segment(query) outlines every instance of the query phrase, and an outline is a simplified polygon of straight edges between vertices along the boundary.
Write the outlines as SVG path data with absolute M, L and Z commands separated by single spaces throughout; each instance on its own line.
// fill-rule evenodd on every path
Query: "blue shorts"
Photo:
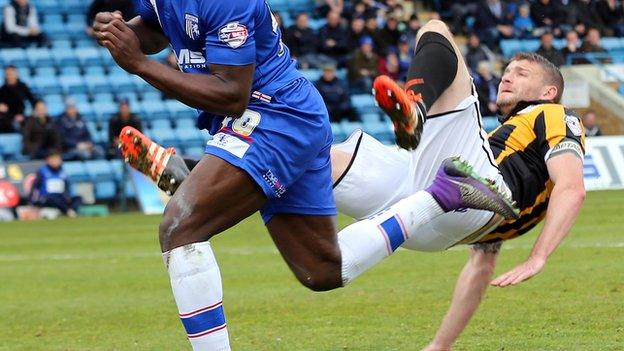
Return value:
M 279 90 L 272 96 L 254 94 L 245 114 L 237 119 L 225 118 L 212 140 L 207 143 L 205 152 L 223 159 L 229 163 L 246 171 L 262 189 L 269 200 L 260 211 L 265 224 L 274 216 L 281 213 L 311 215 L 337 215 L 332 189 L 330 151 L 333 137 L 326 108 L 320 95 L 313 85 L 305 79 L 301 78 L 293 81 Z

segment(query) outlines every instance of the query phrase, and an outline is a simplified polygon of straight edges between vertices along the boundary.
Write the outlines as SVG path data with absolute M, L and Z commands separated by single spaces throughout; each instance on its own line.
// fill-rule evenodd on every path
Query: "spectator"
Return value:
M 549 31 L 558 37 L 561 33 L 560 25 L 565 18 L 565 9 L 558 0 L 536 0 L 531 6 L 530 12 L 536 27 Z
M 324 17 L 331 12 L 335 12 L 339 15 L 343 12 L 344 6 L 344 0 L 316 0 L 315 11 L 318 17 Z
M 465 56 L 467 65 L 472 72 L 476 72 L 478 63 L 482 61 L 489 61 L 491 56 L 493 55 L 485 46 L 481 44 L 479 37 L 473 32 L 468 38 L 467 47 L 467 51 Z
M 24 121 L 24 114 L 25 106 L 24 101 L 28 100 L 33 107 L 36 99 L 27 85 L 19 79 L 19 74 L 17 70 L 14 66 L 7 66 L 5 69 L 5 76 L 4 85 L 0 89 L 0 103 L 5 103 L 8 107 L 8 117 L 12 120 L 11 124 L 15 127 L 14 132 L 18 129 Z
M 338 63 L 339 66 L 344 66 L 348 52 L 348 33 L 341 23 L 341 18 L 339 13 L 333 11 L 328 13 L 326 18 L 327 22 L 319 31 L 320 52 L 328 56 Z
M 394 50 L 388 50 L 387 54 L 379 59 L 378 69 L 380 74 L 390 76 L 394 81 L 404 82 L 401 76 L 400 67 L 398 57 Z
M 100 12 L 112 12 L 117 11 L 121 12 L 123 19 L 127 21 L 135 17 L 136 12 L 135 12 L 133 0 L 94 0 L 89 7 L 86 16 L 86 31 L 89 36 L 93 36 L 93 31 L 92 27 L 96 14 Z
M 323 73 L 320 79 L 315 84 L 321 95 L 327 107 L 331 123 L 332 122 L 339 122 L 343 120 L 357 121 L 357 117 L 352 108 L 347 84 L 336 77 L 336 71 L 334 66 L 330 65 L 323 66 Z
M 575 65 L 577 60 L 572 58 L 568 60 L 569 57 L 575 54 L 579 53 L 579 48 L 580 44 L 579 37 L 577 31 L 572 30 L 567 32 L 565 37 L 566 41 L 566 45 L 561 51 L 565 61 Z
M 605 35 L 610 36 L 622 36 L 624 33 L 624 12 L 622 6 L 621 1 L 609 0 L 599 0 L 595 6 L 597 14 L 604 26 Z
M 497 46 L 498 42 L 501 38 L 509 38 L 513 36 L 513 25 L 509 18 L 508 8 L 506 4 L 499 0 L 483 0 L 479 6 L 480 10 L 475 13 L 475 31 L 484 44 L 491 48 Z
M 597 117 L 595 111 L 591 110 L 587 110 L 583 115 L 582 120 L 583 125 L 585 129 L 585 137 L 601 136 L 602 134 L 600 127 L 597 125 L 596 121 Z
M 0 102 L 0 134 L 3 133 L 12 133 L 16 131 L 16 130 L 13 125 L 13 118 L 9 115 L 8 111 L 9 111 L 8 105 L 2 102 Z
M 514 19 L 514 33 L 516 37 L 521 38 L 529 38 L 533 37 L 533 32 L 535 25 L 531 17 L 530 10 L 530 5 L 527 3 L 522 3 L 518 9 L 518 13 Z
M 3 45 L 9 47 L 25 47 L 33 43 L 39 46 L 45 46 L 47 42 L 45 35 L 41 32 L 36 8 L 29 4 L 29 0 L 12 0 L 4 9 L 4 18 L 1 37 Z
M 378 35 L 381 47 L 379 47 L 379 52 L 387 52 L 388 48 L 397 49 L 398 41 L 401 35 L 401 33 L 398 28 L 399 22 L 397 18 L 391 16 L 387 18 L 386 25 L 379 31 Z
M 365 22 L 362 17 L 353 18 L 350 24 L 350 28 L 348 36 L 348 51 L 351 53 L 355 51 L 359 46 L 360 39 L 364 36 Z
M 371 38 L 373 42 L 373 46 L 374 50 L 378 55 L 383 54 L 382 48 L 385 47 L 383 40 L 380 35 L 380 31 L 378 27 L 378 20 L 376 16 L 372 11 L 367 16 L 365 20 L 365 27 L 364 31 L 365 35 Z
M 600 45 L 600 32 L 595 28 L 590 28 L 587 32 L 585 39 L 579 50 L 580 53 L 605 53 L 608 51 Z M 598 60 L 603 63 L 610 63 L 611 59 L 608 57 L 602 57 Z M 587 64 L 591 63 L 591 61 L 586 59 L 582 59 L 577 62 Z
M 478 65 L 476 70 L 477 74 L 475 81 L 475 87 L 478 93 L 481 115 L 488 116 L 496 115 L 498 109 L 496 103 L 498 88 L 500 81 L 499 77 L 496 77 L 492 72 L 491 67 L 488 61 L 481 61 Z
M 298 61 L 299 67 L 303 69 L 312 68 L 319 68 L 324 64 L 336 64 L 333 60 L 327 56 L 317 52 L 317 37 L 313 30 L 309 27 L 309 19 L 307 13 L 301 13 L 297 15 L 295 24 L 288 28 L 286 34 L 286 43 L 290 50 L 291 55 Z
M 400 73 L 399 76 L 399 80 L 406 81 L 408 71 L 411 63 L 412 55 L 412 51 L 410 51 L 409 43 L 409 39 L 406 35 L 402 35 L 399 39 L 398 50 L 397 54 L 399 63 L 399 69 Z
M 76 217 L 78 208 L 81 202 L 80 197 L 71 197 L 70 192 L 70 184 L 67 176 L 62 169 L 62 159 L 60 154 L 52 152 L 47 155 L 45 160 L 45 164 L 40 167 L 33 182 L 29 196 L 29 202 L 35 206 L 56 208 L 69 217 Z
M 373 40 L 368 36 L 363 36 L 360 40 L 360 48 L 355 51 L 348 65 L 348 75 L 351 88 L 356 92 L 361 93 L 370 92 L 372 85 L 372 80 L 379 74 L 378 69 L 378 56 L 373 50 Z
M 558 50 L 553 47 L 553 36 L 550 32 L 546 32 L 540 36 L 541 45 L 536 52 L 547 59 L 556 66 L 558 67 L 564 64 L 565 60 L 563 54 Z
M 79 114 L 74 102 L 70 98 L 66 102 L 66 108 L 64 112 L 57 121 L 57 126 L 62 139 L 63 153 L 64 160 L 84 160 L 102 158 L 104 155 L 102 148 L 94 144 L 85 123 Z
M 449 19 L 451 31 L 454 33 L 464 32 L 464 25 L 468 16 L 478 11 L 478 2 L 470 0 L 448 1 L 440 0 L 440 6 L 436 9 L 439 13 L 444 9 L 450 9 L 451 17 Z
M 421 24 L 416 14 L 412 14 L 408 22 L 406 30 L 404 34 L 407 38 L 409 42 L 409 47 L 411 52 L 415 51 L 417 34 L 421 27 Z
M 61 137 L 54 122 L 49 116 L 45 102 L 40 100 L 35 103 L 32 116 L 26 119 L 22 130 L 23 138 L 23 153 L 33 159 L 42 159 L 50 153 L 60 153 L 62 148 Z
M 107 151 L 107 157 L 112 158 L 116 158 L 118 155 L 117 146 L 119 141 L 118 137 L 122 129 L 126 126 L 130 126 L 135 128 L 140 131 L 142 130 L 142 124 L 139 117 L 131 112 L 129 101 L 126 98 L 119 101 L 119 112 L 109 120 L 109 147 Z
M 567 7 L 568 9 L 566 23 L 579 35 L 584 36 L 588 28 L 598 28 L 603 31 L 603 26 L 599 17 L 595 10 L 595 6 L 591 0 L 571 0 Z

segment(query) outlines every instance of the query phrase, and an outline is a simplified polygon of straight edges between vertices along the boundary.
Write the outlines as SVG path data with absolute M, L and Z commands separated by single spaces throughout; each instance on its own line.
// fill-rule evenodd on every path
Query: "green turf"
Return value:
M 0 350 L 190 350 L 177 315 L 156 239 L 159 217 L 136 215 L 0 224 Z M 233 350 L 417 350 L 427 344 L 446 310 L 455 279 L 467 256 L 466 249 L 456 249 L 441 253 L 420 253 L 401 250 L 346 288 L 327 293 L 312 293 L 298 284 L 274 248 L 258 217 L 254 217 L 215 239 L 213 243 L 223 276 L 229 329 Z M 541 275 L 517 287 L 502 289 L 490 289 L 478 313 L 456 345 L 457 350 L 624 350 L 624 191 L 590 193 L 581 216 L 571 235 L 553 256 Z M 506 244 L 496 273 L 506 271 L 525 258 L 537 234 L 533 232 Z M 341 218 L 341 225 L 348 223 L 349 219 Z

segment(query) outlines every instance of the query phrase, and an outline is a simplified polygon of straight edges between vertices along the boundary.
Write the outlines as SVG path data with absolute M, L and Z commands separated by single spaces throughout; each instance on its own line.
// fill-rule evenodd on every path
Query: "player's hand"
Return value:
M 546 262 L 546 260 L 542 258 L 532 256 L 523 263 L 511 270 L 503 274 L 494 280 L 489 284 L 500 287 L 505 287 L 511 285 L 516 285 L 538 274 L 543 268 Z
M 103 46 L 107 48 L 118 65 L 130 73 L 137 73 L 138 71 L 148 58 L 142 52 L 140 48 L 140 42 L 134 31 L 121 19 L 113 18 L 109 23 L 102 25 L 101 30 L 95 32 L 96 39 L 101 42 Z

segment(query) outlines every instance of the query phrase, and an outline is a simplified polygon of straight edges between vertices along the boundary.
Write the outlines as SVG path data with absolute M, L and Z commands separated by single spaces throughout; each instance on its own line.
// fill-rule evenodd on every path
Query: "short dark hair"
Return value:
M 560 71 L 557 66 L 541 55 L 533 52 L 520 52 L 513 57 L 512 61 L 516 61 L 525 60 L 531 62 L 537 63 L 541 67 L 545 73 L 545 76 L 543 78 L 546 84 L 555 86 L 557 89 L 557 94 L 553 100 L 553 102 L 558 103 L 560 102 L 563 93 L 564 87 L 564 80 L 562 75 Z

